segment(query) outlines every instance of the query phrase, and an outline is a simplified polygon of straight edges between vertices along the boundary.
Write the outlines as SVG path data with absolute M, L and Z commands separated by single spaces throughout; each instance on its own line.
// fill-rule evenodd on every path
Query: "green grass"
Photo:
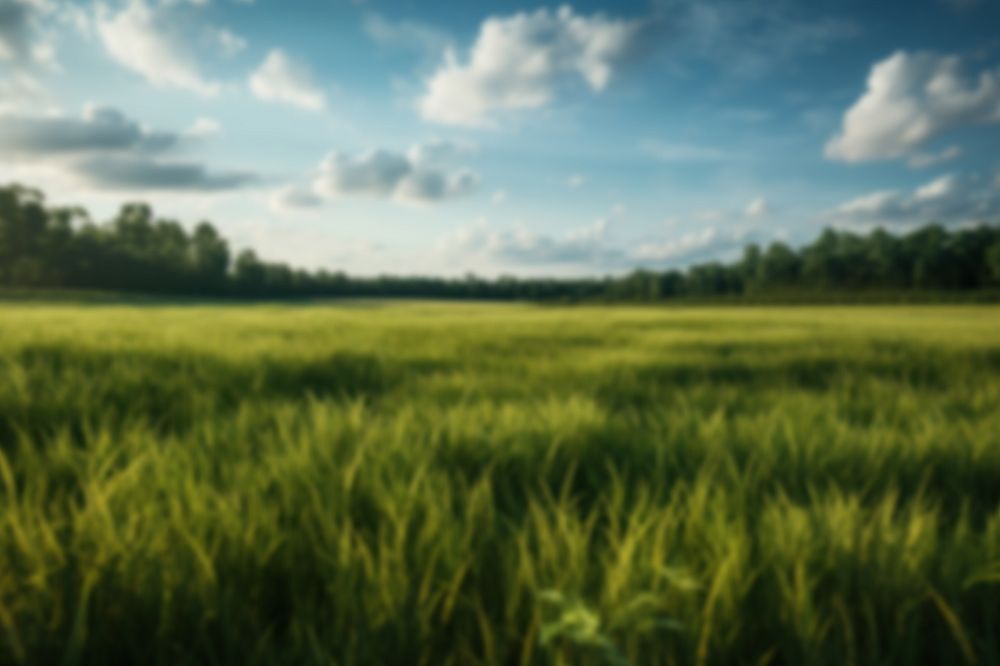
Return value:
M 541 308 L 528 306 L 360 303 L 349 306 L 164 306 L 19 303 L 0 304 L 0 663 L 285 664 L 1000 664 L 1000 308 L 992 306 L 864 308 Z

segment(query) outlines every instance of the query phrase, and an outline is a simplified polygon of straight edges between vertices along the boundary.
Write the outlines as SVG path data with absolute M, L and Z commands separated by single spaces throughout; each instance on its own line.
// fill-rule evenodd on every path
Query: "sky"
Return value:
M 808 243 L 824 228 L 905 230 L 932 220 L 955 226 L 1000 220 L 1000 0 L 814 0 L 646 0 L 563 4 L 470 0 L 0 0 L 0 183 L 18 182 L 45 190 L 51 205 L 84 205 L 98 221 L 110 219 L 124 202 L 148 201 L 159 215 L 189 225 L 210 219 L 237 249 L 249 246 L 266 259 L 357 274 L 602 275 L 735 258 L 746 243 Z

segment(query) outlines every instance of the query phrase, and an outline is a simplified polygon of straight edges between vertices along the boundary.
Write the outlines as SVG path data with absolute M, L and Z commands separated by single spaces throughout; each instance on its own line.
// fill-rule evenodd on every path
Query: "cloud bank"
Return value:
M 99 151 L 112 151 L 133 150 L 143 152 L 161 151 L 176 145 L 179 139 L 177 134 L 166 132 L 154 132 L 144 128 L 115 109 L 104 107 L 90 107 L 85 110 L 82 117 L 9 115 L 0 117 L 0 151 L 31 156 Z
M 995 221 L 1000 218 L 1000 183 L 989 179 L 951 174 L 936 179 L 910 192 L 894 190 L 876 191 L 845 202 L 826 215 L 834 223 L 852 225 L 893 225 L 910 226 L 936 222 L 955 224 Z
M 213 171 L 198 162 L 169 160 L 170 151 L 182 147 L 188 140 L 204 138 L 208 126 L 204 120 L 194 126 L 201 131 L 194 134 L 151 130 L 130 119 L 118 109 L 103 107 L 89 107 L 80 117 L 58 116 L 0 115 L 0 156 L 7 156 L 22 164 L 41 163 L 57 168 L 78 180 L 101 189 L 128 191 L 136 190 L 215 191 L 241 187 L 256 180 L 255 174 L 244 171 Z
M 568 265 L 573 266 L 620 266 L 628 258 L 621 250 L 610 245 L 607 238 L 608 222 L 602 219 L 590 225 L 558 235 L 535 232 L 525 228 L 510 230 L 493 230 L 486 220 L 455 230 L 439 239 L 437 250 L 445 256 L 459 258 L 480 257 L 492 261 L 508 262 L 528 266 Z

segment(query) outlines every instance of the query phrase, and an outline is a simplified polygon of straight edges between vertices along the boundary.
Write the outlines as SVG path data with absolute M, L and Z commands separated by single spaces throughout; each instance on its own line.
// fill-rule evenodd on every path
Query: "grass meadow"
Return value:
M 0 306 L 0 664 L 634 664 L 1000 664 L 1000 306 L 647 308 L 405 303 L 224 306 L 9 302 Z

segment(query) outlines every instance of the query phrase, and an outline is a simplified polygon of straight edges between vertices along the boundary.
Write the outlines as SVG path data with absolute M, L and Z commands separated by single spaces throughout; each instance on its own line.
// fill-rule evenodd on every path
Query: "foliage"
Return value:
M 995 307 L 659 309 L 359 302 L 346 307 L 0 304 L 0 663 L 142 664 L 1000 664 L 1000 310 Z
M 66 287 L 184 295 L 256 298 L 327 297 L 410 297 L 493 300 L 582 301 L 604 300 L 646 302 L 683 298 L 776 296 L 788 300 L 790 291 L 799 291 L 814 300 L 830 293 L 873 293 L 884 298 L 885 294 L 955 292 L 1000 288 L 1000 228 L 986 226 L 952 231 L 934 224 L 898 237 L 879 229 L 866 236 L 843 231 L 825 230 L 816 242 L 796 250 L 778 241 L 763 249 L 755 245 L 747 247 L 741 260 L 731 264 L 714 262 L 693 266 L 685 272 L 639 270 L 622 277 L 568 279 L 466 278 L 393 277 L 361 278 L 323 271 L 310 272 L 263 260 L 247 249 L 232 258 L 228 244 L 208 222 L 202 222 L 189 234 L 177 221 L 157 219 L 145 204 L 127 204 L 107 225 L 94 224 L 82 209 L 46 209 L 41 193 L 17 186 L 0 188 L 0 287 Z

